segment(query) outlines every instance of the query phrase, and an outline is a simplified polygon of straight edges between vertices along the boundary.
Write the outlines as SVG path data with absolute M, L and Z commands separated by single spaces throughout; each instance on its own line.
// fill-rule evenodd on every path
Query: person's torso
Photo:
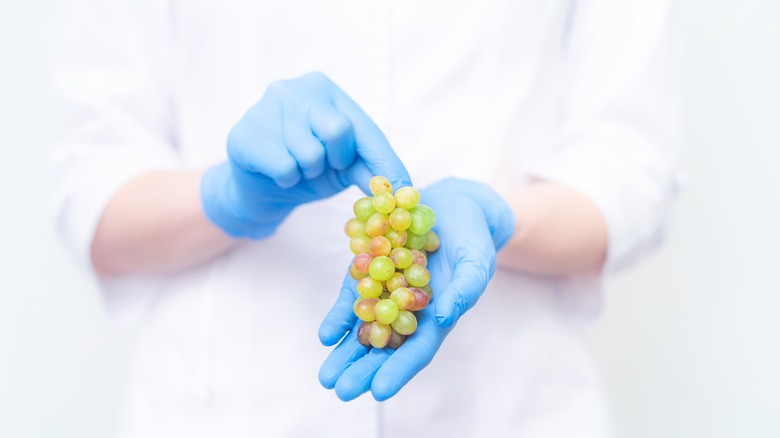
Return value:
M 379 406 L 367 395 L 345 405 L 318 384 L 317 369 L 330 350 L 319 345 L 316 334 L 320 321 L 335 300 L 351 257 L 343 227 L 360 192 L 353 188 L 333 198 L 296 209 L 271 239 L 244 245 L 205 267 L 165 280 L 149 303 L 136 358 L 128 431 L 147 420 L 151 430 L 135 429 L 139 436 L 163 428 L 166 436 L 397 436 L 403 434 L 441 436 L 557 436 L 573 429 L 588 437 L 587 425 L 603 420 L 595 376 L 561 308 L 555 281 L 499 271 L 479 304 L 461 320 L 431 364 L 395 397 Z M 557 121 L 559 64 L 569 6 L 569 1 L 379 1 L 207 1 L 177 2 L 171 22 L 173 43 L 172 84 L 177 145 L 187 167 L 208 165 L 226 159 L 225 141 L 229 130 L 273 81 L 321 70 L 340 86 L 378 123 L 420 187 L 452 174 L 497 185 L 522 184 L 525 170 L 549 153 Z M 138 410 L 143 405 L 156 406 L 161 414 Z

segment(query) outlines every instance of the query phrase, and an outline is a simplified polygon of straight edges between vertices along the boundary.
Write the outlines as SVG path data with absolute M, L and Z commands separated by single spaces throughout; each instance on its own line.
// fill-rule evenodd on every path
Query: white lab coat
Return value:
M 419 187 L 449 175 L 484 181 L 500 189 L 540 177 L 575 186 L 593 199 L 606 217 L 609 235 L 608 271 L 626 264 L 658 243 L 676 186 L 679 111 L 671 58 L 675 47 L 669 31 L 670 1 L 509 1 L 255 1 L 75 0 L 65 22 L 55 77 L 60 107 L 56 143 L 52 156 L 57 184 L 55 196 L 58 226 L 69 245 L 88 267 L 90 242 L 103 208 L 116 190 L 133 177 L 153 169 L 188 169 L 225 160 L 225 139 L 229 129 L 274 80 L 294 77 L 313 70 L 323 71 L 352 96 L 383 129 Z M 342 228 L 359 193 L 353 189 L 328 200 L 298 208 L 270 239 L 247 244 L 199 268 L 166 277 L 99 279 L 108 313 L 119 320 L 134 320 L 141 326 L 119 435 L 126 437 L 438 436 L 603 437 L 609 435 L 609 422 L 596 372 L 579 339 L 579 330 L 598 313 L 600 277 L 544 278 L 499 270 L 480 303 L 459 322 L 432 363 L 395 397 L 381 405 L 367 395 L 346 404 L 317 383 L 317 370 L 328 352 L 317 340 L 317 326 L 335 298 L 351 255 Z

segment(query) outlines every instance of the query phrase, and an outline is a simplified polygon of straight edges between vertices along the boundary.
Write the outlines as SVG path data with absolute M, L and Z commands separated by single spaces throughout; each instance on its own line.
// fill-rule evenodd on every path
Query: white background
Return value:
M 637 267 L 609 281 L 604 316 L 587 335 L 604 377 L 620 437 L 780 437 L 780 281 L 778 277 L 780 230 L 780 2 L 769 0 L 688 0 L 681 3 L 684 20 L 687 188 L 678 202 L 666 246 Z M 133 333 L 106 322 L 94 284 L 72 261 L 55 238 L 47 205 L 48 186 L 45 157 L 51 134 L 49 71 L 56 26 L 63 6 L 58 0 L 0 1 L 0 194 L 0 437 L 46 437 L 85 438 L 110 436 L 115 424 Z

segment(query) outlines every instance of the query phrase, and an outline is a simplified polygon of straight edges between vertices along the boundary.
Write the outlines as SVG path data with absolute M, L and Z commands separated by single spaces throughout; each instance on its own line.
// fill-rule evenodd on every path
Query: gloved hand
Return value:
M 331 196 L 356 183 L 368 194 L 368 180 L 375 175 L 384 175 L 396 187 L 411 185 L 408 173 L 377 126 L 341 89 L 321 73 L 311 73 L 295 79 L 275 82 L 269 86 L 261 100 L 253 106 L 231 130 L 227 142 L 228 160 L 206 171 L 201 179 L 201 201 L 207 217 L 231 237 L 263 238 L 273 233 L 276 228 L 297 205 Z
M 322 323 L 319 332 L 320 341 L 327 346 L 333 345 L 349 332 L 321 366 L 319 377 L 321 384 L 328 389 L 335 388 L 337 395 L 343 400 L 351 400 L 370 389 L 375 399 L 382 401 L 394 395 L 432 360 L 445 338 L 460 317 L 474 305 L 484 291 L 495 270 L 496 253 L 509 239 L 514 231 L 515 221 L 513 212 L 504 200 L 487 186 L 471 181 L 456 179 L 446 179 L 421 191 L 421 202 L 430 206 L 437 214 L 437 223 L 434 228 L 441 238 L 440 249 L 429 256 L 428 263 L 434 295 L 428 307 L 417 313 L 418 329 L 398 350 L 367 348 L 357 341 L 357 329 L 361 322 L 354 316 L 352 306 L 357 295 L 355 291 L 356 282 L 347 274 L 339 298 Z

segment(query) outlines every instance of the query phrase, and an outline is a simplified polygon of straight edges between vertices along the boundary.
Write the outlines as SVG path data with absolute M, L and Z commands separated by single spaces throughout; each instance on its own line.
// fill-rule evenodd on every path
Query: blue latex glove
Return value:
M 424 310 L 417 312 L 418 328 L 398 350 L 367 348 L 358 342 L 356 334 L 361 321 L 354 316 L 352 306 L 357 295 L 355 291 L 356 281 L 346 276 L 339 298 L 322 323 L 319 332 L 320 341 L 327 347 L 341 341 L 321 366 L 319 377 L 321 384 L 329 389 L 335 388 L 336 394 L 343 400 L 352 400 L 370 389 L 375 399 L 382 401 L 394 395 L 432 360 L 445 338 L 460 317 L 476 303 L 486 287 L 495 270 L 496 253 L 510 238 L 515 226 L 515 219 L 511 209 L 503 199 L 487 186 L 471 181 L 456 179 L 446 179 L 421 191 L 421 202 L 430 206 L 437 214 L 437 223 L 434 228 L 441 238 L 440 249 L 429 256 L 428 262 L 434 299 Z
M 375 175 L 384 175 L 396 188 L 411 184 L 408 173 L 377 126 L 341 89 L 321 73 L 311 73 L 295 79 L 276 82 L 269 86 L 261 100 L 251 107 L 230 132 L 226 143 L 229 160 L 206 171 L 201 179 L 201 200 L 207 217 L 231 237 L 263 238 L 273 233 L 277 227 L 297 205 L 329 197 L 356 183 L 368 194 L 368 180 Z

